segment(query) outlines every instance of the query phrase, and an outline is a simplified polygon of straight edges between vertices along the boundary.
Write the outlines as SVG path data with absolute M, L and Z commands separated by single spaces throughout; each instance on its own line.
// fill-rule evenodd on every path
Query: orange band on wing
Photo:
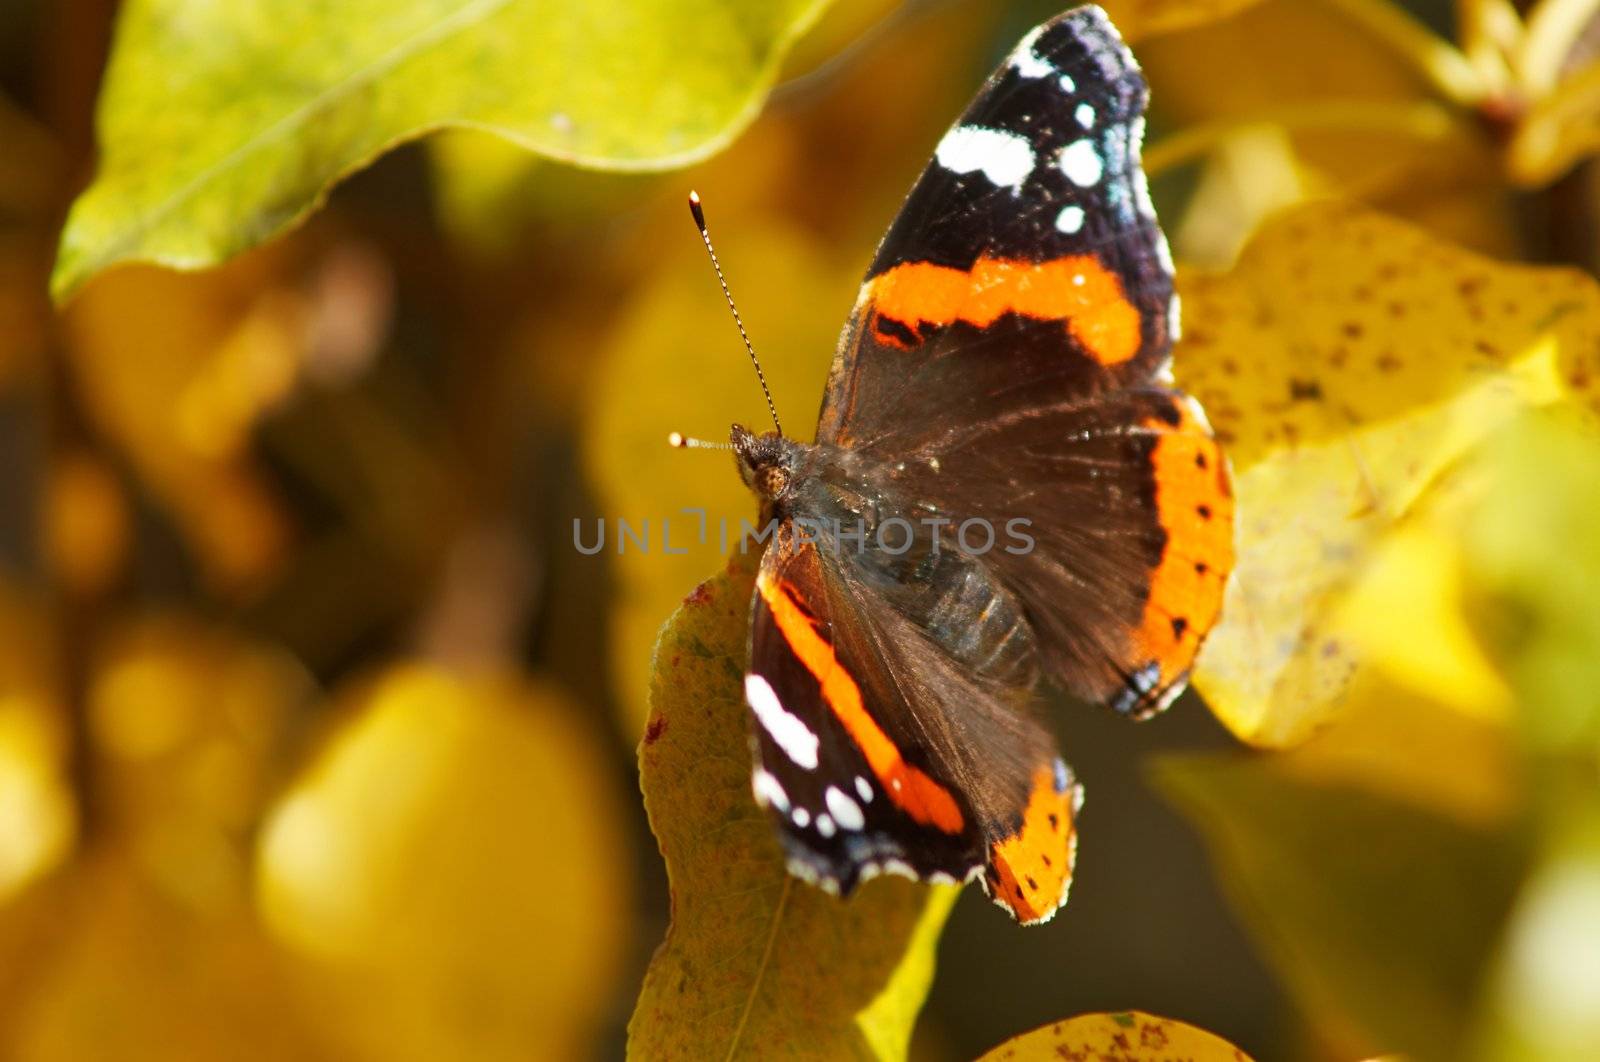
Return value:
M 1076 843 L 1073 817 L 1078 787 L 1071 784 L 1059 791 L 1053 770 L 1049 766 L 1038 768 L 1018 832 L 991 845 L 991 867 L 988 879 L 991 895 L 1013 911 L 1019 922 L 1026 924 L 1046 919 L 1063 903 L 1072 874 Z
M 786 586 L 775 586 L 762 574 L 756 585 L 787 644 L 820 685 L 823 700 L 855 741 L 892 802 L 920 824 L 931 825 L 948 834 L 960 833 L 965 820 L 951 793 L 932 778 L 904 760 L 894 743 L 865 709 L 859 685 L 838 660 L 831 645 L 816 630 L 810 617 L 796 602 Z
M 1163 686 L 1177 679 L 1191 664 L 1203 638 L 1217 620 L 1228 575 L 1234 564 L 1233 531 L 1234 504 L 1226 466 L 1220 448 L 1184 400 L 1174 399 L 1181 418 L 1176 428 L 1153 418 L 1145 424 L 1162 432 L 1152 455 L 1158 518 L 1168 537 L 1164 554 L 1155 570 L 1136 642 L 1144 657 L 1159 661 Z
M 1041 263 L 980 257 L 968 271 L 927 262 L 903 263 L 870 280 L 868 287 L 874 312 L 898 322 L 916 334 L 919 324 L 948 325 L 958 320 L 984 328 L 1007 312 L 1045 320 L 1064 320 L 1076 341 L 1097 361 L 1108 366 L 1126 362 L 1137 354 L 1142 342 L 1140 314 L 1126 296 L 1120 279 L 1092 256 L 1072 256 Z M 880 337 L 901 347 L 911 344 L 880 332 Z

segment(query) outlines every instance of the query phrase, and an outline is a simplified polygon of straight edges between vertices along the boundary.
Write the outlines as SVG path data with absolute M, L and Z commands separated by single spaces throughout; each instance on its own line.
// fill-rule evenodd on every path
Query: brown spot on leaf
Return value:
M 1319 382 L 1315 380 L 1301 380 L 1290 378 L 1289 383 L 1289 393 L 1291 401 L 1320 401 L 1324 396 Z

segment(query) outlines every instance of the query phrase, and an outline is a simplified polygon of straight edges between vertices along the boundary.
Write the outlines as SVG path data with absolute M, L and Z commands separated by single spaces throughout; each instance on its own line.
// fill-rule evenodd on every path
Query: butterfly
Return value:
M 1161 712 L 1184 687 L 1201 642 L 1217 620 L 1233 560 L 1233 505 L 1227 465 L 1197 403 L 1174 389 L 1169 356 L 1180 327 L 1172 264 L 1140 163 L 1147 84 L 1111 22 L 1097 6 L 1072 9 L 1028 33 L 942 139 L 875 254 L 834 358 L 814 443 L 733 426 L 735 462 L 771 529 L 753 593 L 745 690 L 754 756 L 752 790 L 779 830 L 791 873 L 840 894 L 885 871 L 928 881 L 976 881 L 1022 924 L 1046 921 L 1065 901 L 1073 870 L 1082 791 L 1034 709 L 1040 680 L 1135 719 Z

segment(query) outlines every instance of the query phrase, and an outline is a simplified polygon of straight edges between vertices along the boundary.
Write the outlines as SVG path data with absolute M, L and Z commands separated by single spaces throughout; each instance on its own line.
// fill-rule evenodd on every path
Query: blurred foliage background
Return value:
M 1037 0 L 857 0 L 837 3 L 407 4 L 295 9 L 135 0 L 3 0 L 0 20 L 0 1056 L 11 1058 L 614 1058 L 670 912 L 667 880 L 640 801 L 637 762 L 656 634 L 683 597 L 724 563 L 685 506 L 735 524 L 751 504 L 724 457 L 668 450 L 669 430 L 720 439 L 729 421 L 763 422 L 761 400 L 683 205 L 697 187 L 786 424 L 810 424 L 838 331 L 874 245 L 943 129 L 1014 41 L 1060 7 Z M 1240 480 L 1241 575 L 1195 694 L 1143 728 L 1064 702 L 1050 708 L 1088 797 L 1078 881 L 1061 917 L 1021 931 L 969 889 L 949 920 L 911 1055 L 959 1060 L 1066 1014 L 1134 1007 L 1196 1023 L 1261 1058 L 1600 1056 L 1600 510 L 1592 385 L 1600 380 L 1595 168 L 1586 160 L 1600 138 L 1600 5 L 1580 0 L 1129 0 L 1109 6 L 1145 65 L 1154 93 L 1147 161 L 1190 307 L 1177 369 L 1231 446 Z M 579 553 L 573 527 L 621 517 L 654 526 L 652 551 Z M 484 33 L 411 65 L 386 40 L 481 23 Z

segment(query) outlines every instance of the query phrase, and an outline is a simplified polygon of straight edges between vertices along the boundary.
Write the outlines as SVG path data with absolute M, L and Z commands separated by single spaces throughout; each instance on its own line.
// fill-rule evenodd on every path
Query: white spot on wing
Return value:
M 811 770 L 817 767 L 819 738 L 796 716 L 784 709 L 770 684 L 761 675 L 749 674 L 745 680 L 746 700 L 762 726 L 787 756 L 799 766 Z
M 883 869 L 885 873 L 898 875 L 916 880 L 919 876 L 910 864 L 898 859 L 890 858 L 883 861 Z
M 1071 181 L 1081 187 L 1091 187 L 1099 183 L 1103 175 L 1103 164 L 1096 145 L 1089 139 L 1080 139 L 1062 149 L 1058 158 L 1060 169 Z
M 1134 185 L 1136 204 L 1142 215 L 1152 221 L 1156 220 L 1156 212 L 1150 196 L 1148 180 L 1142 166 L 1135 166 L 1134 171 Z M 1145 120 L 1141 117 L 1133 122 L 1129 137 L 1130 150 L 1137 156 L 1142 145 L 1145 131 Z
M 787 795 L 778 779 L 768 771 L 759 768 L 754 771 L 752 778 L 752 787 L 756 801 L 763 806 L 773 807 L 782 813 L 789 809 L 790 803 Z
M 1082 103 L 1077 108 L 1075 112 L 1075 116 L 1079 124 L 1085 129 L 1090 129 L 1094 126 L 1096 115 L 1093 107 L 1087 103 Z
M 1042 23 L 1029 32 L 1021 41 L 1011 56 L 1010 64 L 1022 78 L 1031 79 L 1047 76 L 1054 72 L 1054 67 L 1046 61 L 1039 58 L 1032 48 L 1045 28 Z
M 994 185 L 1018 190 L 1032 171 L 1035 163 L 1033 150 L 1025 138 L 1009 132 L 976 126 L 957 126 L 946 133 L 936 149 L 935 158 L 943 168 L 961 174 L 979 171 Z
M 800 828 L 804 828 L 810 823 L 810 813 L 806 808 L 800 807 L 796 807 L 791 814 L 791 819 L 796 826 Z
M 832 819 L 826 813 L 817 815 L 816 822 L 816 828 L 823 838 L 831 838 L 837 830 Z
M 862 776 L 858 775 L 855 779 L 855 787 L 863 802 L 870 803 L 873 796 L 873 791 L 869 782 Z
M 849 796 L 837 788 L 830 786 L 825 790 L 824 799 L 833 818 L 841 828 L 848 830 L 861 830 L 865 822 L 861 807 Z
M 1136 205 L 1143 216 L 1152 221 L 1156 221 L 1156 211 L 1150 195 L 1148 180 L 1141 167 L 1135 170 L 1134 185 Z
M 1077 88 L 1075 81 L 1070 75 L 1062 74 L 1059 79 L 1059 84 L 1062 90 L 1067 93 L 1072 93 L 1076 92 Z
M 1082 229 L 1086 216 L 1084 209 L 1075 205 L 1069 205 L 1061 210 L 1056 219 L 1055 226 L 1058 231 L 1068 234 L 1076 234 Z

